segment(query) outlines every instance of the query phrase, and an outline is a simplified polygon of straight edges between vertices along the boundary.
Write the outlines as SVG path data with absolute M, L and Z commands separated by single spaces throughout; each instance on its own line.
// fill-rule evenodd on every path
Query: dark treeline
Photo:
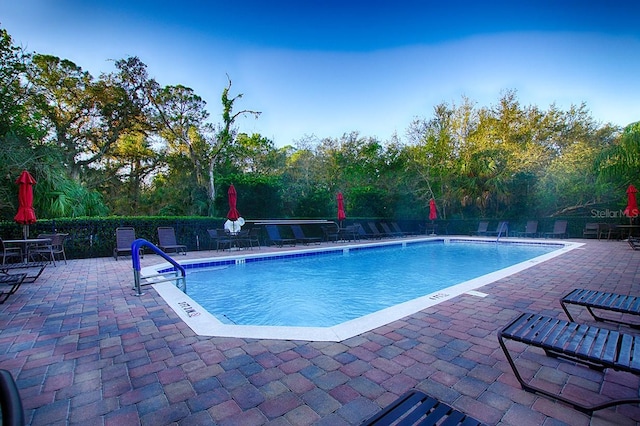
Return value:
M 114 61 L 114 71 L 94 77 L 73 62 L 45 54 L 23 51 L 4 29 L 0 33 L 0 219 L 11 220 L 17 208 L 17 176 L 25 168 L 39 181 L 35 188 L 35 207 L 39 218 L 123 215 L 225 216 L 227 187 L 233 182 L 239 194 L 238 208 L 245 218 L 288 217 L 335 217 L 337 192 L 343 192 L 348 216 L 418 219 L 427 216 L 429 198 L 435 198 L 442 219 L 489 217 L 539 217 L 588 213 L 592 208 L 624 208 L 624 189 L 630 183 L 639 184 L 640 124 L 632 124 L 623 129 L 595 121 L 584 103 L 563 111 L 552 105 L 545 110 L 520 104 L 515 91 L 504 91 L 495 105 L 479 106 L 464 97 L 459 104 L 440 103 L 428 117 L 415 119 L 404 135 L 385 141 L 353 132 L 336 139 L 307 137 L 283 148 L 259 134 L 247 135 L 235 123 L 239 116 L 259 116 L 260 112 L 238 107 L 242 94 L 236 94 L 231 80 L 221 89 L 219 121 L 211 121 L 205 101 L 186 85 L 163 86 L 148 75 L 147 66 L 136 56 Z

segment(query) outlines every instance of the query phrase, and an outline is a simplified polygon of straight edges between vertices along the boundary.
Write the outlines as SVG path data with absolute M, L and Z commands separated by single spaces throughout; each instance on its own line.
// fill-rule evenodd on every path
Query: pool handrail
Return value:
M 141 270 L 140 259 L 140 249 L 144 246 L 149 248 L 168 262 L 172 264 L 176 270 L 176 278 L 167 279 L 155 281 L 155 283 L 176 280 L 176 286 L 186 293 L 186 271 L 184 267 L 152 243 L 144 239 L 135 239 L 131 245 L 132 259 L 132 263 L 134 274 L 136 297 L 145 294 L 141 292 L 140 275 Z M 182 281 L 182 286 L 178 285 L 178 281 Z M 178 271 L 180 274 L 179 278 L 177 275 Z M 164 276 L 164 274 L 159 274 L 158 276 Z

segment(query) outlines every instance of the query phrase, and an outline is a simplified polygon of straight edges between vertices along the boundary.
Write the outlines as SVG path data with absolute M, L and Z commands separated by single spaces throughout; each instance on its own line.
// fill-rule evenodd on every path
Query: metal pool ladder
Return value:
M 141 290 L 141 285 L 144 285 L 175 281 L 175 285 L 186 294 L 186 272 L 185 268 L 153 244 L 145 239 L 137 239 L 131 244 L 132 260 L 135 286 L 134 289 L 136 291 L 135 296 L 141 296 L 144 294 Z M 174 266 L 174 270 L 172 271 L 141 277 L 140 273 L 141 269 L 140 262 L 140 249 L 144 246 L 146 246 Z
M 503 232 L 505 229 L 506 228 L 508 233 L 508 222 L 501 222 L 500 227 L 498 231 L 498 234 L 496 239 L 496 243 L 499 242 L 500 237 L 501 237 Z M 506 233 L 505 234 L 506 236 Z

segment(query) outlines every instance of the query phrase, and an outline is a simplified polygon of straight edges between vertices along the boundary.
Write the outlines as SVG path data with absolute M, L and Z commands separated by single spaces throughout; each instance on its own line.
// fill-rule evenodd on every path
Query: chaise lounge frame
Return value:
M 10 274 L 0 275 L 0 285 L 4 286 L 6 285 L 11 287 L 8 291 L 0 291 L 0 304 L 3 304 L 11 295 L 15 293 L 20 286 L 24 281 L 27 274 L 21 273 L 19 274 Z
M 584 306 L 596 321 L 607 321 L 628 326 L 633 328 L 640 329 L 640 324 L 636 323 L 631 323 L 621 320 L 601 317 L 594 312 L 594 309 L 615 312 L 637 316 L 640 316 L 640 297 L 582 289 L 575 289 L 561 299 L 560 304 L 570 321 L 574 321 L 566 305 Z
M 586 405 L 533 385 L 523 379 L 504 341 L 512 340 L 543 349 L 548 356 L 570 360 L 599 371 L 609 368 L 619 371 L 640 375 L 640 336 L 567 321 L 532 313 L 522 313 L 498 332 L 498 340 L 516 378 L 524 390 L 558 400 L 570 405 L 577 410 L 589 414 L 598 410 L 622 404 L 639 403 L 640 398 L 623 398 L 592 405 Z
M 374 416 L 362 423 L 363 426 L 378 426 L 395 424 L 402 425 L 412 425 L 416 424 L 429 426 L 440 425 L 447 425 L 478 426 L 484 424 L 472 418 L 461 412 L 417 390 L 411 390 L 401 396 Z

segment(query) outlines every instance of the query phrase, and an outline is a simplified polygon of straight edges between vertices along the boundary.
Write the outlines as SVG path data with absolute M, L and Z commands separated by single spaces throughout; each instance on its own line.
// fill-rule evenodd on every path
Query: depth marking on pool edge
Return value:
M 198 316 L 201 314 L 195 308 L 191 306 L 188 302 L 182 301 L 183 302 L 178 302 L 178 306 L 190 317 L 193 317 Z
M 437 293 L 429 297 L 429 299 L 434 300 L 436 300 L 448 297 L 451 296 L 447 293 Z

